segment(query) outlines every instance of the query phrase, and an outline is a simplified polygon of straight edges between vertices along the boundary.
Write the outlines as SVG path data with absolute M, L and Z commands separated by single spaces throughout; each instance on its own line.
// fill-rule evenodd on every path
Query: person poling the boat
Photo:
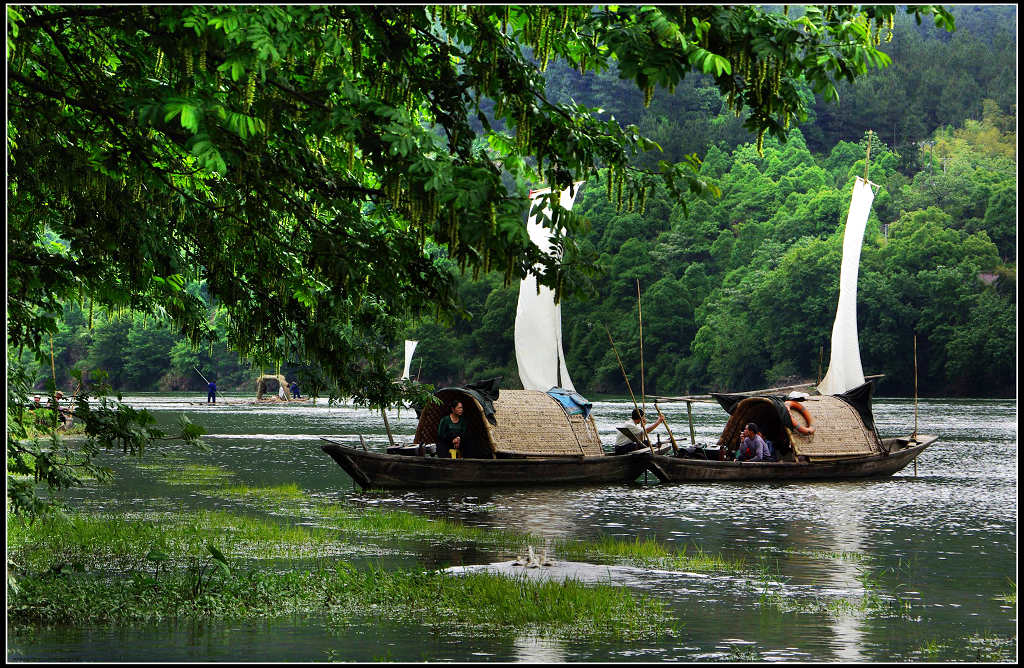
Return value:
M 296 381 L 293 380 L 290 385 L 290 390 L 293 398 L 297 399 L 301 398 L 299 387 Z
M 765 441 L 758 432 L 757 424 L 751 422 L 747 424 L 742 434 L 742 439 L 737 450 L 735 457 L 736 461 L 748 461 L 753 462 L 768 461 L 771 459 L 768 447 Z
M 646 441 L 646 434 L 650 433 L 657 427 L 664 422 L 664 416 L 659 416 L 657 420 L 647 426 L 645 430 L 641 425 L 642 418 L 645 416 L 643 409 L 638 408 L 634 408 L 631 415 L 631 420 L 625 422 L 618 429 L 618 434 L 614 445 L 615 449 L 615 454 L 623 454 L 644 447 L 643 443 Z M 632 433 L 640 443 L 635 442 L 628 436 L 621 431 L 626 430 Z
M 207 403 L 216 403 L 216 393 L 217 389 L 215 381 L 212 380 L 208 382 L 208 394 Z
M 448 452 L 451 458 L 459 458 L 464 450 L 464 437 L 466 429 L 466 422 L 462 417 L 464 410 L 462 401 L 456 400 L 451 403 L 449 414 L 441 418 L 438 427 L 438 454 L 443 456 L 444 451 Z

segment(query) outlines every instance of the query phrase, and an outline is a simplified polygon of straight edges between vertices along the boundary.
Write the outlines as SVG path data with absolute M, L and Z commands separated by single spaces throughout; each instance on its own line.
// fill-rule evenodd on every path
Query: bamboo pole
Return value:
M 51 367 L 52 375 L 54 383 L 54 392 L 56 392 L 57 384 L 55 369 L 54 353 L 53 344 L 53 338 L 51 333 L 50 337 Z
M 790 385 L 739 392 L 729 393 L 739 395 L 753 395 L 764 394 L 781 390 L 796 389 L 815 386 L 817 383 L 804 383 L 802 384 Z M 674 397 L 666 396 L 652 396 L 656 399 L 663 402 L 670 401 L 704 401 L 714 403 L 714 398 L 709 394 L 704 394 L 700 395 L 687 395 Z M 886 374 L 865 375 L 865 380 L 883 378 Z
M 639 336 L 640 355 L 641 377 L 641 400 L 644 413 L 646 412 L 646 399 L 645 390 L 644 367 L 643 341 L 641 299 L 639 279 L 636 278 L 638 310 Z M 642 427 L 644 423 L 644 417 L 642 413 L 641 417 Z
M 869 164 L 870 160 L 871 144 L 872 130 L 868 130 L 867 133 L 868 141 L 866 158 L 865 163 L 865 168 L 864 179 L 867 183 L 868 179 Z
M 610 331 L 607 326 L 602 323 L 608 336 L 611 346 L 624 377 L 625 382 L 635 408 L 639 409 L 637 403 L 626 374 L 620 358 L 611 336 Z
M 678 448 L 675 440 L 671 430 L 663 414 L 658 406 L 657 402 L 655 402 L 654 405 L 658 414 L 662 419 L 667 431 L 674 454 L 678 454 Z
M 687 402 L 688 421 L 691 438 L 691 445 L 696 448 L 695 439 L 695 434 L 692 415 L 692 402 Z
M 915 333 L 913 340 L 914 362 L 914 403 L 915 425 L 913 435 L 914 441 L 916 442 L 918 431 L 918 375 L 917 352 L 917 338 Z
M 629 382 L 625 370 L 611 336 L 610 331 L 606 325 L 602 323 L 606 331 L 612 348 L 624 377 L 625 382 L 635 408 L 638 412 L 640 410 Z M 641 425 L 644 430 L 644 435 L 653 455 L 653 448 L 649 443 L 649 439 L 646 438 L 646 430 L 643 426 L 645 421 L 641 413 Z
M 390 427 L 389 421 L 385 409 L 382 405 L 381 409 L 381 413 L 385 426 L 388 438 L 391 445 L 394 448 L 395 444 Z

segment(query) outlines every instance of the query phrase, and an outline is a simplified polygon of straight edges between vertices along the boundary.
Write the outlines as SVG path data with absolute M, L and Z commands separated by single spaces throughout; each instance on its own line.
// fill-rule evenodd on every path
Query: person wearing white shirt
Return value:
M 631 415 L 631 420 L 624 422 L 618 429 L 626 429 L 633 433 L 640 442 L 646 441 L 646 434 L 651 432 L 664 421 L 663 417 L 659 415 L 658 419 L 652 423 L 646 426 L 646 431 L 641 425 L 641 421 L 645 414 L 643 410 L 635 407 Z M 621 454 L 632 451 L 641 447 L 621 431 L 617 431 L 615 445 L 615 454 Z

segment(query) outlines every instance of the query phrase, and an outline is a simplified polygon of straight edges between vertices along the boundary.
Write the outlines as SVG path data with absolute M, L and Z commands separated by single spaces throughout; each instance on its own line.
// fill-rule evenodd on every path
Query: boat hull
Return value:
M 363 488 L 425 488 L 480 487 L 503 485 L 583 484 L 633 481 L 644 472 L 651 451 L 644 450 L 624 455 L 610 455 L 590 457 L 537 457 L 488 459 L 450 459 L 402 455 L 390 455 L 356 449 L 329 441 L 320 447 Z
M 741 462 L 706 460 L 660 455 L 648 456 L 648 468 L 662 482 L 750 480 L 843 479 L 889 476 L 904 468 L 939 437 L 919 435 L 915 445 L 908 445 L 908 439 L 883 439 L 883 447 L 891 447 L 889 454 L 881 454 L 831 461 L 807 462 Z

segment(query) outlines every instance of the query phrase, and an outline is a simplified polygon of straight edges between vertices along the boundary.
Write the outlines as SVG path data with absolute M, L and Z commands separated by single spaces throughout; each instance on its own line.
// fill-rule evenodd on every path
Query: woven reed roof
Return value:
M 802 434 L 779 418 L 777 404 L 769 397 L 750 397 L 737 404 L 719 439 L 719 445 L 728 444 L 735 446 L 747 422 L 755 422 L 766 438 L 772 440 L 781 452 L 791 451 L 796 455 L 803 455 L 813 460 L 869 455 L 880 451 L 880 442 L 874 430 L 867 428 L 858 412 L 849 404 L 834 395 L 810 396 L 802 402 L 813 419 L 815 431 L 811 434 Z M 805 426 L 802 417 L 794 417 L 798 424 Z
M 472 446 L 464 455 L 472 457 L 515 456 L 600 456 L 604 454 L 593 417 L 584 418 L 580 415 L 567 415 L 559 403 L 544 392 L 533 390 L 501 390 L 498 399 L 493 402 L 495 425 L 483 418 L 483 408 L 472 396 L 455 388 L 446 388 L 435 393 L 442 401 L 442 405 L 430 405 L 422 410 L 414 441 L 418 443 L 436 443 L 437 428 L 441 418 L 448 414 L 450 402 L 456 399 L 463 401 L 463 419 L 467 419 L 467 435 L 465 439 Z

